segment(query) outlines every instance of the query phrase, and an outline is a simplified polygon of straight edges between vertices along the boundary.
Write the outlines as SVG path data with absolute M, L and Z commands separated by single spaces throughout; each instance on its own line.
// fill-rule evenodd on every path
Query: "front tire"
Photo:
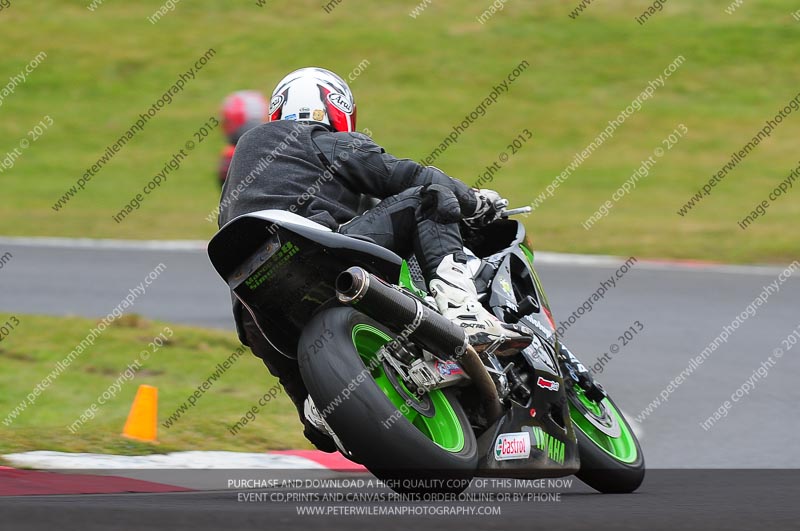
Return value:
M 606 396 L 599 404 L 590 400 L 576 383 L 568 393 L 570 414 L 577 437 L 581 466 L 576 476 L 586 484 L 603 493 L 629 493 L 635 491 L 642 483 L 645 473 L 645 466 L 643 454 L 639 442 L 629 424 L 611 398 Z
M 379 348 L 396 337 L 387 328 L 354 309 L 341 307 L 325 310 L 314 317 L 303 330 L 299 343 L 298 358 L 301 374 L 309 392 L 319 410 L 348 451 L 378 477 L 383 479 L 438 478 L 446 480 L 438 482 L 418 482 L 421 487 L 402 490 L 431 490 L 429 485 L 437 485 L 443 490 L 459 492 L 467 487 L 478 463 L 477 441 L 454 390 L 433 390 L 416 400 L 409 389 L 377 355 Z

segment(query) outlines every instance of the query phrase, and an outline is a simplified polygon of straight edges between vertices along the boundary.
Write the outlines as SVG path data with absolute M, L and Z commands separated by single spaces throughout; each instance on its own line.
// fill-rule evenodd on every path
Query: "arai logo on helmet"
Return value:
M 352 104 L 347 97 L 340 93 L 332 92 L 327 97 L 328 101 L 336 108 L 342 112 L 349 115 L 352 114 L 353 108 Z
M 268 112 L 270 116 L 283 104 L 284 100 L 284 96 L 281 94 L 276 94 L 271 100 Z
M 515 433 L 505 433 L 498 436 L 495 446 L 495 459 L 498 461 L 514 459 L 527 459 L 530 455 L 531 446 L 530 441 L 530 434 L 527 432 L 517 432 Z

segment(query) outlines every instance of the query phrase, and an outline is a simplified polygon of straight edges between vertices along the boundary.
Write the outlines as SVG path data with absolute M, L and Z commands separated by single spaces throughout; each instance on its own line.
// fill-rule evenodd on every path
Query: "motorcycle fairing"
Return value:
M 315 312 L 335 299 L 335 280 L 340 272 L 355 264 L 385 279 L 397 279 L 400 274 L 402 259 L 393 252 L 373 243 L 333 232 L 300 216 L 283 211 L 266 210 L 239 216 L 225 225 L 209 243 L 208 253 L 214 267 L 236 296 L 249 311 L 265 336 L 276 349 L 290 357 L 296 357 L 297 341 L 304 326 Z
M 525 404 L 511 399 L 511 408 L 495 423 L 478 438 L 479 454 L 483 456 L 477 475 L 497 477 L 549 477 L 567 475 L 576 472 L 580 465 L 577 442 L 570 418 L 565 386 L 558 363 L 556 333 L 549 316 L 549 306 L 529 257 L 520 246 L 525 234 L 518 233 L 514 242 L 506 249 L 484 259 L 494 270 L 493 276 L 487 276 L 489 308 L 500 318 L 524 326 L 534 334 L 534 342 L 513 359 L 516 369 L 527 375 L 527 384 L 533 394 Z M 526 458 L 499 459 L 497 454 L 502 434 L 528 433 L 531 454 Z M 530 295 L 535 303 L 527 305 L 528 311 L 523 313 L 521 301 Z

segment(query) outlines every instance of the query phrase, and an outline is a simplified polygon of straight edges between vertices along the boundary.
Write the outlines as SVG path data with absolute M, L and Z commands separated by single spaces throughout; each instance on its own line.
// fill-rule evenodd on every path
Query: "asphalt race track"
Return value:
M 557 504 L 504 503 L 502 519 L 470 520 L 484 529 L 509 529 L 511 523 L 566 529 L 606 528 L 600 523 L 612 517 L 615 529 L 659 528 L 655 525 L 669 520 L 672 528 L 706 528 L 747 529 L 760 520 L 772 529 L 788 528 L 798 492 L 798 472 L 755 470 L 799 468 L 796 404 L 800 399 L 797 353 L 782 343 L 800 324 L 800 270 L 784 281 L 754 313 L 741 320 L 726 340 L 669 393 L 665 388 L 771 283 L 776 282 L 783 267 L 737 267 L 665 264 L 638 262 L 563 334 L 567 345 L 589 367 L 607 352 L 599 379 L 632 421 L 662 393 L 669 397 L 634 425 L 640 436 L 650 473 L 639 493 L 632 496 L 592 495 L 590 489 L 570 489 Z M 109 244 L 106 248 L 55 241 L 47 244 L 0 238 L 1 248 L 14 256 L 0 272 L 0 311 L 103 317 L 160 262 L 168 267 L 137 301 L 132 311 L 154 318 L 209 327 L 232 328 L 228 293 L 199 245 L 185 245 L 184 249 Z M 298 518 L 292 505 L 239 503 L 230 491 L 179 494 L 11 498 L 0 499 L 1 521 L 43 526 L 80 520 L 80 529 L 128 529 L 139 518 L 141 528 L 246 528 L 263 521 L 265 529 L 283 529 Z M 558 322 L 566 321 L 618 268 L 621 261 L 595 260 L 583 262 L 545 255 L 538 269 Z M 300 522 L 308 529 L 392 528 L 397 518 L 352 516 L 304 517 Z M 422 522 L 445 530 L 464 527 L 456 517 L 404 516 L 403 528 Z M 726 415 L 707 430 L 700 425 L 750 380 L 748 392 L 732 403 Z M 733 468 L 755 469 L 740 478 L 731 478 Z M 766 375 L 752 377 L 773 356 Z M 620 336 L 633 327 L 637 332 L 629 342 Z M 565 519 L 562 511 L 583 516 Z M 652 469 L 717 469 L 710 471 Z M 776 348 L 785 352 L 776 358 Z
M 640 491 L 630 495 L 600 495 L 583 486 L 576 486 L 565 492 L 549 492 L 549 501 L 515 502 L 510 501 L 422 503 L 398 502 L 378 503 L 360 502 L 343 504 L 254 501 L 239 501 L 240 492 L 220 491 L 166 494 L 142 494 L 8 497 L 0 498 L 0 517 L 16 531 L 52 529 L 120 531 L 137 530 L 240 530 L 249 529 L 280 530 L 426 529 L 449 530 L 476 529 L 496 530 L 521 529 L 585 530 L 592 529 L 635 530 L 716 529 L 734 531 L 750 531 L 759 527 L 773 531 L 796 530 L 796 504 L 800 474 L 796 471 L 663 471 L 651 471 Z M 498 510 L 500 514 L 460 516 L 437 514 L 444 506 L 466 511 L 471 507 Z M 298 507 L 311 505 L 326 508 L 345 508 L 350 514 L 298 515 Z M 404 508 L 409 514 L 390 516 L 352 513 L 379 507 Z M 496 490 L 494 498 L 513 494 L 513 490 Z M 320 496 L 330 491 L 319 490 Z M 250 493 L 264 495 L 264 491 Z

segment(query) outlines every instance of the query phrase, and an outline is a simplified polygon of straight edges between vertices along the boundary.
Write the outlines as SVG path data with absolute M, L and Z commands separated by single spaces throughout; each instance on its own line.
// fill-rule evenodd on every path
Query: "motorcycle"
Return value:
M 502 352 L 495 344 L 478 353 L 469 344 L 465 332 L 438 312 L 413 258 L 407 260 L 365 238 L 344 235 L 286 211 L 267 210 L 244 215 L 229 222 L 209 241 L 208 252 L 214 267 L 251 315 L 270 344 L 283 355 L 297 359 L 305 385 L 344 455 L 362 464 L 380 479 L 457 477 L 461 482 L 446 482 L 449 490 L 462 491 L 473 477 L 533 479 L 573 475 L 602 493 L 625 493 L 637 490 L 646 472 L 641 447 L 631 427 L 602 386 L 559 339 L 549 305 L 534 266 L 534 254 L 522 223 L 510 217 L 530 210 L 523 208 L 504 211 L 501 219 L 482 227 L 462 226 L 465 248 L 482 305 L 503 321 L 531 331 L 533 342 L 522 351 Z

